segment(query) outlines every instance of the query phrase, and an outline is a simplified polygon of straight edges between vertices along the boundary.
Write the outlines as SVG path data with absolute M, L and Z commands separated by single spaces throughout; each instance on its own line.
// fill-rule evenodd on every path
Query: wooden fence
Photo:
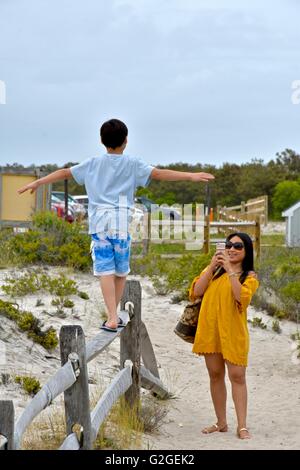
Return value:
M 268 195 L 264 195 L 253 199 L 250 199 L 246 202 L 242 201 L 240 205 L 228 207 L 217 206 L 217 220 L 230 221 L 238 221 L 245 220 L 252 221 L 256 220 L 257 216 L 261 217 L 260 218 L 260 222 L 266 226 L 268 222 Z
M 62 326 L 60 333 L 61 368 L 48 381 L 28 404 L 15 424 L 13 402 L 9 400 L 0 401 L 0 450 L 21 449 L 22 437 L 25 431 L 35 418 L 60 394 L 64 392 L 64 399 L 66 422 L 66 437 L 59 449 L 68 450 L 91 449 L 96 438 L 100 427 L 113 405 L 121 395 L 125 394 L 125 399 L 131 406 L 139 400 L 141 386 L 153 392 L 161 398 L 166 398 L 170 395 L 160 379 L 154 351 L 146 327 L 141 318 L 141 287 L 139 281 L 127 281 L 122 301 L 120 316 L 126 326 L 118 329 L 117 333 L 107 332 L 102 330 L 86 345 L 83 331 L 81 326 Z M 118 336 L 120 336 L 120 370 L 114 378 L 92 411 L 90 409 L 87 364 L 104 350 Z M 79 424 L 81 430 L 79 438 L 75 432 L 74 426 Z
M 203 249 L 204 253 L 209 253 L 210 249 L 210 244 L 216 243 L 220 241 L 225 241 L 226 237 L 231 233 L 236 232 L 246 232 L 251 238 L 253 243 L 254 253 L 256 258 L 260 259 L 261 249 L 261 230 L 260 217 L 256 215 L 256 220 L 252 221 L 248 221 L 214 222 L 210 222 L 208 215 L 205 221 L 204 242 Z M 218 234 L 218 238 L 211 238 L 211 228 L 217 228 Z M 220 238 L 220 234 L 222 234 L 224 238 Z
M 205 253 L 209 253 L 211 244 L 214 244 L 220 241 L 224 241 L 230 233 L 240 231 L 248 233 L 252 240 L 256 257 L 259 258 L 261 250 L 261 220 L 259 215 L 253 216 L 253 220 L 246 221 L 234 219 L 230 221 L 210 221 L 210 215 L 204 216 L 204 221 L 188 221 L 188 225 L 191 231 L 195 236 L 194 240 L 176 237 L 175 233 L 176 227 L 183 232 L 186 222 L 181 220 L 175 221 L 165 220 L 155 221 L 155 229 L 159 237 L 151 238 L 152 228 L 148 220 L 147 231 L 143 232 L 147 235 L 139 242 L 135 242 L 136 245 L 142 243 L 143 250 L 141 255 L 137 255 L 134 257 L 141 257 L 149 254 L 150 243 L 159 244 L 185 244 L 192 243 L 193 249 L 197 249 L 197 243 L 200 249 Z M 182 256 L 182 254 L 162 254 L 161 257 L 166 258 L 177 258 Z M 217 233 L 218 237 L 212 238 L 213 228 L 217 228 Z M 167 237 L 163 238 L 163 229 L 167 227 Z

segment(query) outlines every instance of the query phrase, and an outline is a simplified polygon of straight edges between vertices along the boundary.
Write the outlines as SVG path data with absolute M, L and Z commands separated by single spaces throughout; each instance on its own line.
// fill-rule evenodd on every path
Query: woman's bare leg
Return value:
M 242 366 L 235 365 L 227 361 L 226 361 L 228 372 L 229 378 L 231 382 L 232 388 L 232 397 L 234 402 L 237 418 L 238 425 L 237 432 L 239 437 L 243 439 L 251 438 L 246 426 L 247 410 L 247 397 L 246 374 L 246 367 Z M 244 428 L 241 432 L 240 430 Z
M 225 383 L 225 365 L 224 360 L 221 354 L 217 353 L 211 354 L 205 354 L 206 367 L 207 367 L 210 379 L 210 389 L 213 403 L 217 419 L 217 426 L 212 426 L 204 428 L 202 432 L 206 433 L 210 433 L 216 431 L 227 431 L 226 408 L 226 401 L 227 395 Z

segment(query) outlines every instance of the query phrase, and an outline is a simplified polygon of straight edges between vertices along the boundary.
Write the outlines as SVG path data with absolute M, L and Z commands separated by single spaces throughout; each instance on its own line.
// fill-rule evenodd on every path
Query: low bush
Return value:
M 262 329 L 267 329 L 267 325 L 263 323 L 263 322 L 262 318 L 258 317 L 253 317 L 255 318 L 248 320 L 250 324 L 251 323 L 253 327 L 258 327 Z
M 179 258 L 173 259 L 166 259 L 158 255 L 150 254 L 140 259 L 133 259 L 131 263 L 132 272 L 136 274 L 149 276 L 154 283 L 154 287 L 159 295 L 163 295 L 172 291 L 176 291 L 176 295 L 181 299 L 187 299 L 188 295 L 188 290 L 195 276 L 196 276 L 210 263 L 210 255 L 202 254 L 198 255 L 192 254 L 186 254 Z
M 36 269 L 36 270 L 28 272 L 18 277 L 7 277 L 5 280 L 6 284 L 2 285 L 1 288 L 6 294 L 12 297 L 20 297 L 25 295 L 43 291 L 49 292 L 51 294 L 61 298 L 71 295 L 77 295 L 82 298 L 89 299 L 88 294 L 78 290 L 77 285 L 75 281 L 67 278 L 64 274 L 61 274 L 57 277 L 51 277 L 40 269 Z
M 40 382 L 36 379 L 34 377 L 24 376 L 16 376 L 15 378 L 15 382 L 21 385 L 27 394 L 31 395 L 35 395 L 41 388 Z
M 274 320 L 272 323 L 272 330 L 277 333 L 280 334 L 282 331 L 282 329 L 281 329 L 279 320 Z
M 79 270 L 86 271 L 90 270 L 91 264 L 91 260 L 89 255 L 90 245 L 90 236 L 86 233 L 82 233 L 82 226 L 77 223 L 70 224 L 51 212 L 37 213 L 33 218 L 32 228 L 27 232 L 14 235 L 12 231 L 7 231 L 0 236 L 1 251 L 3 251 L 0 256 L 0 267 L 3 263 L 6 267 L 11 264 L 23 265 L 34 264 L 39 264 L 60 265 L 69 266 Z
M 260 288 L 255 295 L 253 299 L 253 304 L 258 308 L 265 309 L 269 314 L 278 318 L 278 319 L 285 318 L 299 322 L 300 310 L 300 248 L 270 247 L 263 249 L 261 259 L 257 266 L 258 275 L 260 283 Z M 266 295 L 261 294 L 262 289 L 266 293 L 270 293 L 273 297 L 271 301 L 266 300 Z
M 27 332 L 27 336 L 33 340 L 34 342 L 38 343 L 48 350 L 54 349 L 58 344 L 58 338 L 55 330 L 51 327 L 44 331 L 42 329 L 42 325 L 39 319 L 36 318 L 31 312 L 23 311 L 19 310 L 19 306 L 17 304 L 4 301 L 0 299 L 0 314 L 11 320 L 15 322 L 22 331 Z

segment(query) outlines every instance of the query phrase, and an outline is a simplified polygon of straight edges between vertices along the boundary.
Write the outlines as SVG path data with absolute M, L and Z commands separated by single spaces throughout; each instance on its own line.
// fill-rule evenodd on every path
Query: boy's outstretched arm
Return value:
M 203 172 L 195 172 L 197 173 L 179 171 L 171 170 L 167 170 L 154 168 L 151 173 L 151 178 L 156 180 L 177 181 L 208 182 L 215 179 L 215 178 L 212 174 Z
M 47 184 L 52 183 L 57 181 L 71 178 L 72 176 L 71 170 L 68 168 L 59 170 L 53 172 L 46 176 L 41 178 L 18 189 L 18 193 L 21 194 L 29 190 L 32 193 L 36 191 L 38 187 L 44 184 Z

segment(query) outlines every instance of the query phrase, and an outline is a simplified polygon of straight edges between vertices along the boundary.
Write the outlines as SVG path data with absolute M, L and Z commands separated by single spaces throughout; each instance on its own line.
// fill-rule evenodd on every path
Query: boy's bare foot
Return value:
M 202 433 L 207 434 L 209 434 L 215 432 L 227 432 L 228 430 L 228 425 L 226 424 L 214 424 L 214 425 L 207 427 L 205 427 L 202 431 Z
M 118 322 L 114 320 L 115 321 L 108 321 L 108 319 L 105 323 L 105 326 L 109 328 L 116 329 L 118 326 Z
M 247 428 L 237 428 L 237 437 L 241 439 L 250 439 L 251 437 L 249 432 Z

